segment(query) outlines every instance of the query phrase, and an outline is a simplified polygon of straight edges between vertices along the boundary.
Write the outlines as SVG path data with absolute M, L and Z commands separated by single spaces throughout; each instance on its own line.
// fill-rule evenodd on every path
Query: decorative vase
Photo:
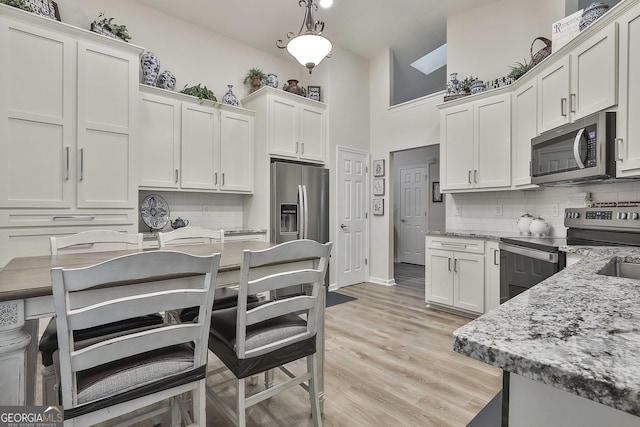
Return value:
M 451 73 L 450 76 L 450 80 L 447 85 L 447 93 L 450 95 L 454 95 L 459 93 L 460 91 L 460 83 L 458 79 L 457 78 L 457 74 L 459 73 Z
M 232 89 L 233 85 L 226 85 L 228 86 L 228 90 L 224 96 L 222 98 L 222 103 L 225 104 L 235 106 L 239 106 L 239 102 L 238 99 L 232 91 Z
M 268 73 L 266 85 L 273 88 L 277 88 L 279 83 L 277 77 L 277 75 L 275 74 L 270 73 L 269 75 Z
M 143 75 L 143 83 L 147 85 L 154 86 L 156 85 L 156 80 L 158 76 L 160 68 L 160 61 L 156 54 L 152 52 L 145 52 L 141 57 L 141 63 Z
M 606 13 L 610 6 L 601 2 L 594 2 L 585 9 L 584 10 L 580 21 L 579 26 L 580 31 L 582 31 L 604 14 Z
M 293 79 L 289 79 L 291 80 L 288 80 L 286 85 L 283 88 L 285 91 L 293 93 L 298 95 L 302 95 L 303 91 L 303 89 L 302 88 L 298 86 L 298 80 Z
M 474 94 L 479 93 L 485 91 L 486 87 L 483 81 L 479 80 L 476 80 L 471 84 L 470 89 L 471 94 Z
M 166 70 L 165 69 L 158 77 L 158 87 L 169 90 L 174 90 L 176 82 L 176 78 L 170 71 Z

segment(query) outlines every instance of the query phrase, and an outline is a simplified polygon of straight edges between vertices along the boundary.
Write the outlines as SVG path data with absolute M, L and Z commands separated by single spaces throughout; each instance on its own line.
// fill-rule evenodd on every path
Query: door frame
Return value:
M 402 184 L 402 170 L 407 169 L 424 168 L 426 172 L 425 175 L 426 178 L 423 183 L 425 200 L 424 198 L 425 215 L 424 218 L 423 230 L 428 230 L 429 226 L 429 220 L 430 212 L 429 199 L 432 193 L 429 187 L 430 174 L 429 173 L 429 163 L 418 163 L 420 164 L 403 165 L 398 167 L 397 173 L 394 173 L 394 177 L 397 181 L 398 185 L 399 193 L 396 201 L 398 208 L 397 214 L 394 218 L 394 227 L 396 230 L 400 230 L 402 217 L 401 216 L 402 203 L 403 199 Z M 401 233 L 398 232 L 396 240 L 394 244 L 394 262 L 401 262 L 400 255 Z M 397 251 L 397 258 L 395 255 Z M 426 257 L 425 259 L 425 266 L 426 264 Z
M 365 280 L 368 280 L 370 267 L 368 261 L 370 258 L 370 250 L 369 246 L 370 234 L 369 228 L 370 220 L 370 211 L 369 207 L 371 202 L 371 195 L 369 194 L 370 180 L 369 164 L 370 162 L 370 155 L 369 151 L 338 145 L 336 148 L 335 199 L 336 200 L 334 214 L 336 219 L 334 229 L 335 244 L 334 249 L 336 265 L 335 283 L 330 286 L 330 290 L 334 290 L 347 285 L 340 285 L 341 273 L 337 267 L 339 258 L 344 250 L 341 247 L 341 240 L 336 237 L 339 235 L 339 205 L 341 202 L 340 192 L 341 184 L 338 179 L 338 170 L 343 153 L 353 153 L 363 155 L 365 159 L 366 168 L 365 173 L 365 198 L 367 205 L 364 209 L 366 213 L 364 230 L 365 238 L 363 254 L 365 259 Z

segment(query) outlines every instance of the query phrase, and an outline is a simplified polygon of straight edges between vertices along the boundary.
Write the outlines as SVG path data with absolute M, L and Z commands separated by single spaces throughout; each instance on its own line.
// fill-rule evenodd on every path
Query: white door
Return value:
M 421 265 L 425 265 L 425 253 L 424 236 L 423 232 L 426 228 L 427 220 L 427 205 L 426 201 L 427 195 L 427 170 L 426 166 L 417 166 L 400 168 L 400 212 L 398 254 L 399 262 Z
M 365 282 L 367 278 L 367 267 L 366 263 L 368 243 L 367 212 L 367 153 L 342 147 L 338 151 L 337 198 L 337 232 L 335 254 L 337 260 L 336 265 L 336 282 L 339 287 Z

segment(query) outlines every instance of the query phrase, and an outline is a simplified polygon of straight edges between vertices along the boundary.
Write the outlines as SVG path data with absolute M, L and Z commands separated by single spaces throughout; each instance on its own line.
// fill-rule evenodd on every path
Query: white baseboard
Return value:
M 372 277 L 369 277 L 368 282 L 381 285 L 388 286 L 392 286 L 396 285 L 395 279 L 394 278 L 390 279 L 384 279 Z

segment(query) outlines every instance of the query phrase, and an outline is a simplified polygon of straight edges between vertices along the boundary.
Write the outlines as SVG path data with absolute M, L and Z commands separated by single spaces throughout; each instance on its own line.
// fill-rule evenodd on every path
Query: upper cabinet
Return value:
M 512 93 L 511 139 L 512 159 L 512 188 L 520 188 L 531 185 L 531 139 L 537 136 L 537 79 L 524 77 L 522 81 Z
M 326 105 L 294 94 L 268 87 L 264 87 L 250 95 L 242 101 L 244 106 L 264 115 L 264 121 L 256 128 L 256 132 L 265 134 L 269 154 L 276 157 L 317 162 L 325 162 L 326 128 L 326 122 L 327 118 Z
M 511 114 L 509 92 L 446 108 L 441 110 L 441 154 L 442 158 L 441 189 L 446 190 L 485 189 L 507 187 L 511 185 L 511 133 L 510 120 Z
M 631 177 L 640 176 L 640 119 L 640 64 L 640 4 L 631 9 L 619 19 L 620 33 L 620 68 L 619 91 L 619 105 L 617 117 L 617 137 L 616 142 L 617 164 L 617 177 Z
M 613 106 L 617 104 L 617 78 L 618 74 L 617 23 L 613 22 L 595 33 L 568 53 L 556 59 L 549 58 L 549 63 L 544 62 L 538 76 L 538 132 L 542 133 L 546 131 Z
M 0 208 L 119 208 L 134 209 L 137 204 L 137 189 L 135 180 L 134 150 L 138 77 L 138 59 L 141 48 L 68 26 L 8 7 L 2 6 L 0 17 L 0 54 L 4 72 L 0 84 L 0 150 L 3 154 L 0 161 Z
M 140 138 L 138 147 L 139 185 L 143 188 L 154 188 L 243 193 L 253 192 L 254 156 L 254 113 L 248 110 L 207 102 L 199 102 L 192 97 L 147 86 L 140 86 Z

